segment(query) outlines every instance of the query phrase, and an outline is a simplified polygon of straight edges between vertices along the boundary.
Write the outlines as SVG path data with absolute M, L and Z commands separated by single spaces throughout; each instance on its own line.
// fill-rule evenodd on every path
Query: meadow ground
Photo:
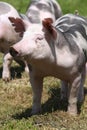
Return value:
M 87 130 L 87 79 L 84 86 L 85 90 L 84 89 L 85 95 L 85 99 L 83 104 L 78 104 L 78 109 L 80 113 L 75 117 L 68 115 L 66 111 L 67 109 L 67 102 L 61 102 L 60 99 L 60 81 L 57 79 L 52 77 L 48 77 L 44 79 L 42 101 L 42 114 L 33 116 L 31 117 L 29 116 L 30 114 L 32 103 L 32 91 L 30 83 L 28 74 L 22 70 L 22 69 L 17 63 L 13 62 L 11 69 L 12 79 L 10 82 L 6 83 L 2 80 L 1 76 L 2 72 L 2 68 L 3 56 L 4 55 L 0 54 L 0 130 Z M 87 12 L 86 4 L 86 0 L 83 1 L 79 0 L 74 1 L 72 0 L 66 0 L 68 1 L 63 0 L 59 0 L 60 3 L 64 13 L 69 13 L 67 12 L 73 13 L 77 8 L 81 14 L 82 15 L 87 16 L 86 12 Z M 20 12 L 24 13 L 26 9 L 26 5 L 28 4 L 29 0 L 14 0 L 2 0 L 8 2 L 15 6 Z

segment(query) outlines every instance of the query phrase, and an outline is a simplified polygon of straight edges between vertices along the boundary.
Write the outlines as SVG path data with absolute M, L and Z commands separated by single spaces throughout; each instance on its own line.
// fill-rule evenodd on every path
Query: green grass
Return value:
M 60 83 L 58 79 L 52 77 L 48 77 L 44 79 L 43 89 L 42 102 L 42 113 L 41 115 L 37 115 L 30 117 L 30 115 L 32 104 L 32 91 L 31 86 L 29 81 L 29 77 L 27 73 L 23 71 L 22 70 L 19 65 L 14 62 L 13 62 L 11 70 L 13 77 L 13 78 L 9 83 L 5 83 L 0 77 L 0 130 L 87 130 L 87 86 L 87 80 L 85 83 L 85 100 L 83 104 L 78 104 L 78 108 L 80 112 L 81 111 L 79 115 L 75 117 L 68 115 L 67 111 L 66 113 L 67 107 L 67 102 L 61 102 L 60 99 Z M 1 76 L 2 69 L 2 65 L 0 62 L 0 74 Z M 18 79 L 18 75 L 20 75 L 19 77 Z
M 63 14 L 70 13 L 74 13 L 76 9 L 77 10 L 78 10 L 80 14 L 80 15 L 87 16 L 87 0 L 82 0 L 84 1 L 80 0 L 58 0 L 59 3 L 62 9 L 63 13 Z M 12 0 L 4 0 L 2 1 L 7 2 L 13 5 L 19 12 L 24 13 L 26 12 L 26 9 L 28 5 L 30 0 L 14 0 L 16 1 Z
M 0 81 L 0 130 L 44 130 L 42 129 L 51 130 L 57 130 L 55 129 L 62 130 L 74 130 L 72 129 L 79 130 L 86 130 L 87 124 L 87 97 L 85 97 L 85 101 L 83 105 L 81 107 L 81 114 L 76 117 L 69 116 L 66 111 L 66 102 L 62 103 L 60 101 L 60 93 L 59 80 L 49 77 L 44 79 L 44 87 L 42 99 L 42 113 L 41 115 L 29 117 L 30 111 L 31 111 L 32 99 L 32 91 L 30 85 L 30 83 L 28 83 L 28 76 L 24 71 L 22 74 L 22 77 L 18 79 L 15 77 L 13 80 L 6 84 L 1 80 Z
M 24 13 L 25 13 L 27 6 L 28 8 L 29 0 L 14 0 L 16 1 L 12 0 L 0 0 L 1 1 L 9 3 L 15 7 L 19 12 Z
M 78 116 L 74 117 L 68 115 L 66 111 L 67 107 L 67 102 L 60 102 L 60 83 L 58 79 L 52 77 L 48 77 L 44 79 L 44 86 L 42 98 L 42 113 L 41 115 L 37 115 L 30 117 L 30 113 L 32 104 L 32 93 L 31 86 L 29 81 L 29 77 L 27 73 L 21 70 L 20 66 L 14 62 L 11 69 L 12 74 L 13 78 L 10 82 L 6 84 L 6 83 L 2 81 L 1 77 L 2 69 L 2 56 L 0 53 L 0 130 L 87 130 L 87 81 L 86 79 L 85 86 L 85 100 L 83 104 L 78 104 L 78 107 L 79 111 L 81 110 L 80 114 Z M 62 8 L 64 14 L 69 13 L 73 13 L 77 9 L 81 15 L 87 16 L 87 0 L 81 1 L 83 0 L 58 0 Z M 16 9 L 22 13 L 25 13 L 29 0 L 2 0 L 8 2 L 13 5 Z
M 69 13 L 74 13 L 76 9 L 77 10 L 78 10 L 80 15 L 87 16 L 87 9 L 86 4 L 87 6 L 87 1 L 85 0 L 81 1 L 83 0 L 58 0 L 60 4 L 64 14 Z

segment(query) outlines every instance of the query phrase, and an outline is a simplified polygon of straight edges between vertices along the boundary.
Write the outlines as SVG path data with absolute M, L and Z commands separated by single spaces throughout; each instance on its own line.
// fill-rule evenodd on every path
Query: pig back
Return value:
M 19 17 L 19 15 L 16 9 L 11 5 L 5 2 L 0 2 L 0 17 L 2 15 L 6 16 L 10 16 Z

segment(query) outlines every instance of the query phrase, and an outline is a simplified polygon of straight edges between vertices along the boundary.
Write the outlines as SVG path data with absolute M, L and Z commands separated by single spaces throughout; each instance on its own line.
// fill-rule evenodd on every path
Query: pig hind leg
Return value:
M 69 94 L 69 84 L 65 81 L 61 81 L 61 92 L 60 90 L 61 96 L 61 100 L 68 100 Z
M 78 92 L 78 102 L 82 103 L 84 100 L 84 86 L 86 75 L 86 65 L 83 69 L 81 76 L 81 82 Z
M 81 94 L 81 96 L 82 96 L 83 90 L 82 92 L 83 89 L 82 90 L 83 86 L 83 78 L 82 80 L 83 73 L 82 75 L 83 72 L 79 74 L 73 81 L 73 82 L 70 83 L 70 92 L 68 102 L 69 103 L 68 106 L 68 112 L 73 115 L 76 115 L 78 113 L 77 109 L 77 105 L 78 95 Z M 82 97 L 80 97 L 80 98 L 84 98 Z M 80 92 L 80 91 L 81 91 L 81 92 Z
M 70 87 L 68 83 L 64 81 L 61 81 L 61 100 L 66 100 L 67 101 L 69 97 L 70 89 Z M 84 88 L 85 76 L 85 74 L 86 76 L 85 71 L 83 71 L 82 74 L 81 84 L 78 91 L 77 100 L 79 103 L 82 103 L 84 99 Z

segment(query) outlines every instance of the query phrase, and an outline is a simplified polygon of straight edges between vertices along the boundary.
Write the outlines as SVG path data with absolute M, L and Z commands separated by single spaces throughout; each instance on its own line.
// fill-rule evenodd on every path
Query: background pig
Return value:
M 22 36 L 23 32 L 20 33 L 20 31 L 19 33 L 17 29 L 15 32 L 14 28 L 8 18 L 9 17 L 15 16 L 13 17 L 16 18 L 17 18 L 17 19 L 20 23 L 20 19 L 19 18 L 21 18 L 19 15 L 19 14 L 16 9 L 9 4 L 4 2 L 0 2 L 0 52 L 4 53 L 3 65 L 3 69 L 2 76 L 3 80 L 8 81 L 10 80 L 10 66 L 13 58 L 10 54 L 9 51 L 9 47 L 20 40 Z M 22 63 L 20 62 L 24 63 L 21 61 L 18 60 L 20 59 L 15 59 L 17 62 Z M 22 24 L 21 22 L 20 24 Z M 20 26 L 19 27 L 20 29 Z
M 60 18 L 55 22 L 53 24 L 53 20 L 48 18 L 49 19 L 44 19 L 41 24 L 31 24 L 33 25 L 26 29 L 28 30 L 24 33 L 23 39 L 16 44 L 14 45 L 10 48 L 10 52 L 13 57 L 17 57 L 20 56 L 25 58 L 30 67 L 30 81 L 32 86 L 33 94 L 33 101 L 32 114 L 35 114 L 41 111 L 41 98 L 43 86 L 43 78 L 47 76 L 53 76 L 62 80 L 66 82 L 68 86 L 69 90 L 69 94 L 68 103 L 69 101 L 68 108 L 68 112 L 73 115 L 77 114 L 77 97 L 79 90 L 83 85 L 85 78 L 85 66 L 87 59 L 87 54 L 86 56 L 87 50 L 87 23 L 85 19 L 79 16 L 70 14 L 68 14 Z
M 60 6 L 56 0 L 31 0 L 29 4 L 28 8 L 26 12 L 26 14 L 29 19 L 30 23 L 38 23 L 43 22 L 41 21 L 45 18 L 52 18 L 54 21 L 58 18 L 62 16 L 62 11 Z
M 4 19 L 2 20 L 0 20 L 1 34 L 0 34 L 1 36 L 0 49 L 1 47 L 0 51 L 4 53 L 5 54 L 3 64 L 3 71 L 2 76 L 5 81 L 9 81 L 10 79 L 10 67 L 12 59 L 12 57 L 8 52 L 10 45 L 14 44 L 15 43 L 20 40 L 23 35 L 23 33 L 25 30 L 22 25 L 23 24 L 23 23 L 24 22 L 19 19 L 17 19 L 21 17 L 23 20 L 30 21 L 30 23 L 40 23 L 45 17 L 49 17 L 53 19 L 54 20 L 62 15 L 62 12 L 60 7 L 58 3 L 54 0 L 44 0 L 46 1 L 41 0 L 37 1 L 31 0 L 30 4 L 26 13 L 26 15 L 22 14 L 18 14 L 18 12 L 10 5 L 6 3 L 2 2 L 0 2 L 0 8 L 1 6 L 0 10 L 1 14 L 0 17 L 1 17 L 0 19 Z M 13 22 L 14 20 L 15 19 L 16 19 L 16 23 L 14 24 L 17 24 L 19 20 L 21 24 L 21 26 L 16 30 L 16 32 L 13 28 L 10 22 L 10 21 Z M 25 68 L 28 72 L 26 61 L 24 65 L 27 67 Z M 21 29 L 22 26 L 23 31 L 19 34 L 19 33 Z M 22 63 L 18 61 L 20 60 L 19 59 L 15 59 L 17 62 Z M 13 16 L 14 16 L 14 18 L 10 18 Z M 3 41 L 2 39 L 4 39 L 4 43 Z M 10 17 L 9 19 L 7 18 Z M 2 35 L 3 33 L 3 37 Z M 37 13 L 34 13 L 35 12 Z M 9 33 L 6 33 L 7 32 Z

